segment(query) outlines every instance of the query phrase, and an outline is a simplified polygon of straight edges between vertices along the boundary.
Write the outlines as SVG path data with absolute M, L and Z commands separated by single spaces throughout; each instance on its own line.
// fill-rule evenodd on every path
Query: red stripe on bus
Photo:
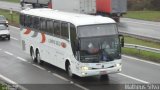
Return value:
M 51 0 L 48 4 L 48 8 L 52 9 L 53 5 L 52 7 L 52 3 Z
M 42 38 L 41 43 L 45 43 L 46 42 L 46 38 L 45 33 L 41 33 Z
M 67 44 L 66 46 L 66 43 L 62 42 L 61 45 L 63 48 L 66 48 Z
M 30 28 L 27 28 L 25 32 L 23 33 L 25 34 L 29 34 L 31 32 Z

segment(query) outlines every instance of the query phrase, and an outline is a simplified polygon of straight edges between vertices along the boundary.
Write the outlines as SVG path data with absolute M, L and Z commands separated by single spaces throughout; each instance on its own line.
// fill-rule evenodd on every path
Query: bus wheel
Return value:
M 30 49 L 30 54 L 33 61 L 35 61 L 35 57 L 33 48 Z
M 8 36 L 8 40 L 10 40 L 10 36 Z
M 68 67 L 67 70 L 69 77 L 73 77 L 73 73 L 72 72 L 70 63 L 68 63 Z
M 106 75 L 101 75 L 100 78 L 100 80 L 109 80 L 109 78 L 108 74 L 104 74 Z
M 39 51 L 37 49 L 36 51 L 36 59 L 38 64 L 42 64 L 42 60 L 41 60 Z

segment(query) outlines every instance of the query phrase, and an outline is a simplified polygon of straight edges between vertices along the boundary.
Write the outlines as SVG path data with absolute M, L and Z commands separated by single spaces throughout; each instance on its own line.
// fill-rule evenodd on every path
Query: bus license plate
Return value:
M 2 38 L 5 38 L 7 36 L 2 36 Z
M 100 73 L 101 75 L 106 74 L 108 73 L 105 71 L 100 71 Z

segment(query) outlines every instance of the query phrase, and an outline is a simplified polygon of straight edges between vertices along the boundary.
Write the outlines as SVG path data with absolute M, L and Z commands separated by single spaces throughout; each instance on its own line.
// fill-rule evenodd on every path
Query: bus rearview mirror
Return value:
M 122 48 L 123 46 L 124 48 L 124 36 L 123 35 L 119 35 L 120 40 L 121 44 L 120 42 Z

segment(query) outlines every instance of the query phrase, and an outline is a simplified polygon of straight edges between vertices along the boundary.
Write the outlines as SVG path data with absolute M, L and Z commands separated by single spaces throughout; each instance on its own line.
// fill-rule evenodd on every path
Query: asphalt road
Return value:
M 77 77 L 73 79 L 69 78 L 66 73 L 66 72 L 54 66 L 47 63 L 44 63 L 42 66 L 38 65 L 31 60 L 30 56 L 22 51 L 21 48 L 20 42 L 19 29 L 14 27 L 10 27 L 11 35 L 11 39 L 10 41 L 6 40 L 0 40 L 0 77 L 1 75 L 16 83 L 21 85 L 25 88 L 29 89 L 30 90 L 49 90 L 53 89 L 58 90 L 105 90 L 109 88 L 109 89 L 116 90 L 124 90 L 126 84 L 152 84 L 152 83 L 156 84 L 160 84 L 160 64 L 158 64 L 147 62 L 142 61 L 138 59 L 126 56 L 123 56 L 123 65 L 122 72 L 117 74 L 111 74 L 109 75 L 109 79 L 105 80 L 100 80 L 99 77 L 91 77 L 83 78 Z
M 154 39 L 159 42 L 160 42 L 160 22 L 155 22 L 140 20 L 125 18 L 121 18 L 121 22 L 119 23 L 118 24 L 119 28 L 119 32 L 125 33 L 127 34 L 141 36 L 141 38 L 150 38 L 154 40 Z M 0 1 L 0 8 L 6 9 L 10 10 L 11 8 L 15 11 L 19 11 L 18 12 L 21 10 L 20 4 L 15 3 L 11 3 Z
M 155 22 L 140 20 L 125 18 L 121 18 L 121 22 L 118 24 L 119 28 L 120 33 L 121 32 L 130 34 L 144 37 L 149 38 L 155 39 L 160 41 L 160 22 Z

